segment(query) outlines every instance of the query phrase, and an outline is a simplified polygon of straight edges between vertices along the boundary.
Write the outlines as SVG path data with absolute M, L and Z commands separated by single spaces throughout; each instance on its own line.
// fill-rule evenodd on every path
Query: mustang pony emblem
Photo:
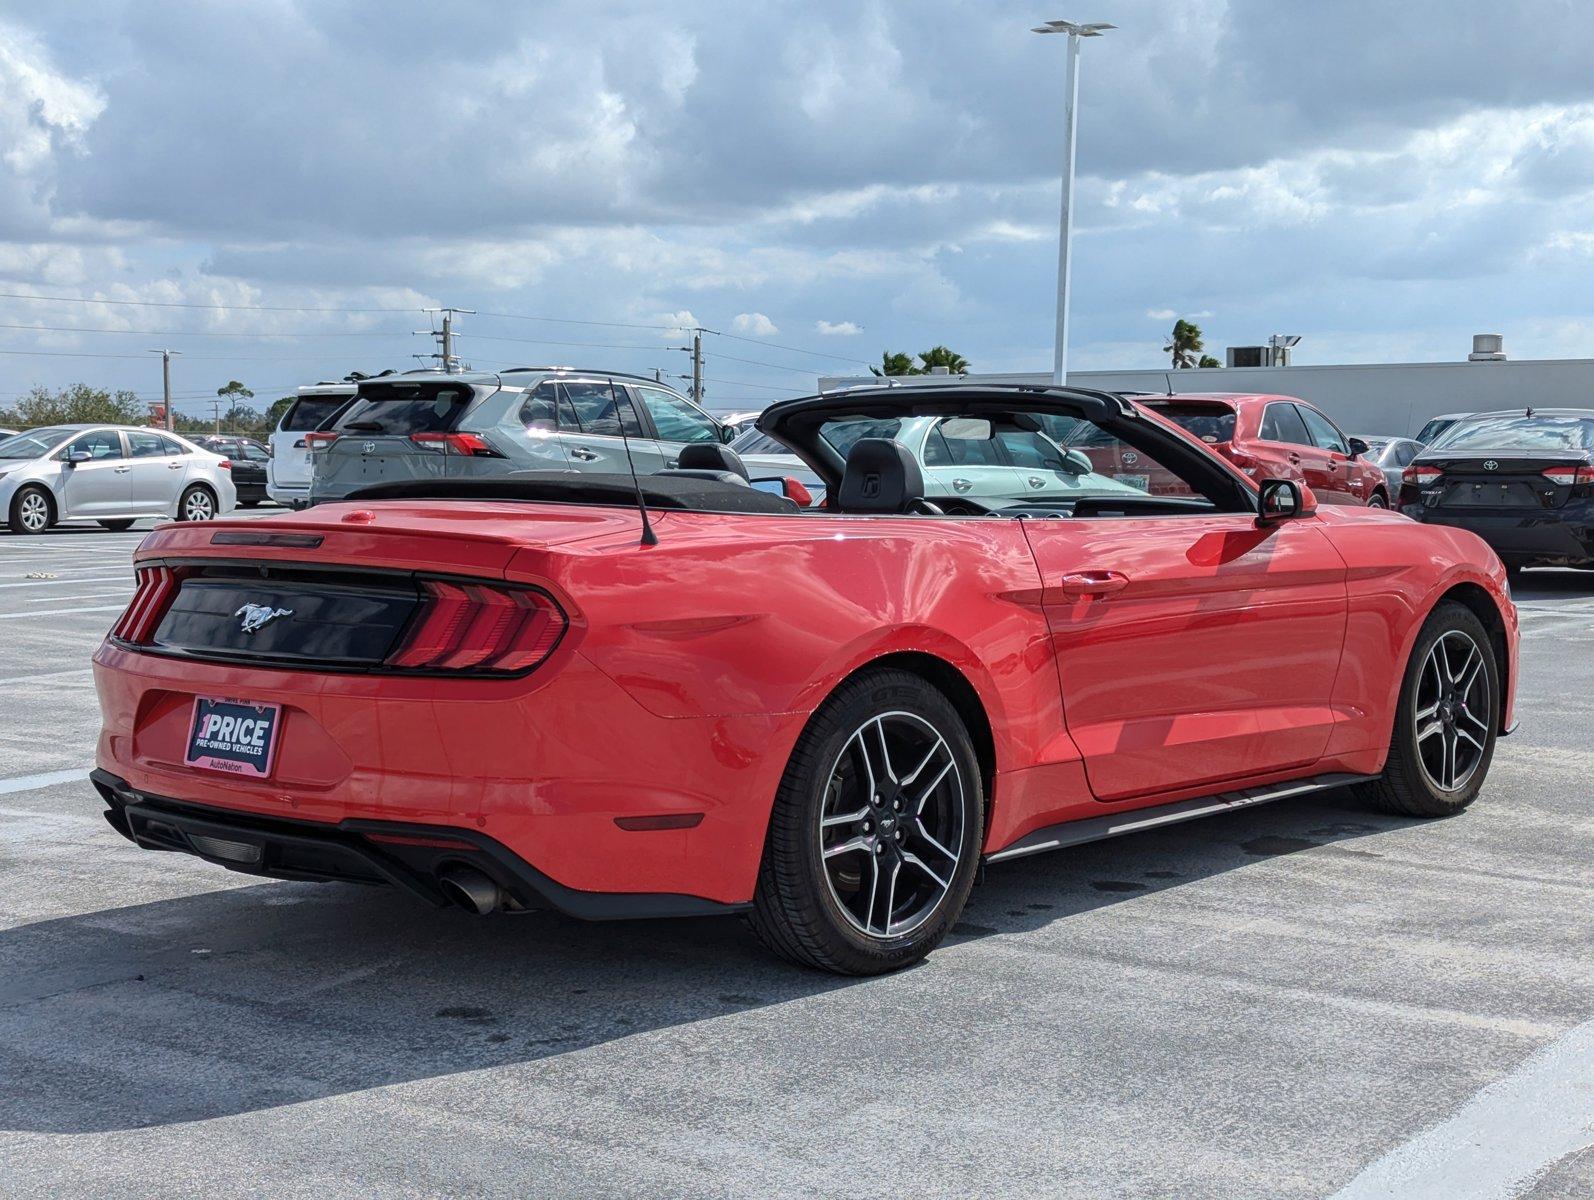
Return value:
M 293 610 L 279 609 L 264 605 L 245 604 L 235 612 L 234 617 L 241 617 L 241 631 L 247 634 L 252 634 L 278 618 L 292 616 Z

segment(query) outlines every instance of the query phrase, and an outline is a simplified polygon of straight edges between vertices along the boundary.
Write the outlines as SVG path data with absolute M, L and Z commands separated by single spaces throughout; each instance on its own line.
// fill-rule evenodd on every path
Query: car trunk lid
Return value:
M 1425 509 L 1495 509 L 1514 510 L 1562 507 L 1575 492 L 1589 489 L 1591 455 L 1587 452 L 1509 450 L 1445 454 L 1442 450 L 1424 453 L 1407 468 L 1406 477 L 1417 484 Z

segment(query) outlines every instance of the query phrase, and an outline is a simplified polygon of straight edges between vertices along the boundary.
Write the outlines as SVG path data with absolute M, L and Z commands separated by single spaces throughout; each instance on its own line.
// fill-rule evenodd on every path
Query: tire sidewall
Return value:
M 187 516 L 187 508 L 190 497 L 197 493 L 203 494 L 209 498 L 211 509 L 210 516 L 206 520 L 213 519 L 217 516 L 219 503 L 214 493 L 204 486 L 196 484 L 185 489 L 179 498 L 177 520 L 183 522 L 199 519 Z
M 19 489 L 12 500 L 8 517 L 8 525 L 14 533 L 25 536 L 37 535 L 46 532 L 56 520 L 57 509 L 48 490 L 36 484 L 28 484 Z M 25 497 L 35 494 L 43 498 L 47 514 L 45 524 L 37 529 L 31 529 L 25 526 L 21 518 L 21 507 Z
M 798 851 L 801 870 L 824 917 L 833 946 L 848 957 L 862 960 L 858 967 L 872 971 L 887 970 L 920 959 L 944 938 L 960 915 L 973 885 L 983 838 L 984 800 L 979 764 L 965 725 L 954 707 L 935 687 L 906 672 L 882 672 L 878 678 L 837 697 L 818 714 L 803 737 L 811 738 L 812 760 L 820 769 L 807 778 L 786 781 L 782 789 L 801 823 Z M 908 712 L 928 722 L 946 740 L 964 784 L 963 826 L 958 868 L 951 885 L 932 917 L 910 932 L 891 938 L 868 937 L 853 926 L 832 893 L 820 847 L 819 821 L 831 770 L 857 729 L 873 716 L 892 711 Z
M 1489 635 L 1476 615 L 1462 604 L 1447 602 L 1439 606 L 1426 621 L 1408 659 L 1397 709 L 1392 744 L 1398 748 L 1407 786 L 1416 790 L 1432 805 L 1457 813 L 1470 805 L 1479 793 L 1491 767 L 1498 736 L 1500 706 L 1503 700 L 1498 665 Z M 1488 731 L 1481 761 L 1466 786 L 1451 792 L 1440 790 L 1430 782 L 1422 767 L 1413 718 L 1421 673 L 1433 646 L 1443 635 L 1453 631 L 1462 631 L 1472 638 L 1482 653 L 1489 684 L 1490 710 L 1487 716 Z

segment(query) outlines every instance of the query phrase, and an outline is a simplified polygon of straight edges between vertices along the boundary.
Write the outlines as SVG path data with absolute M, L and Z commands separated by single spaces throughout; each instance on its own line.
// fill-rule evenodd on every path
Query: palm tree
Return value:
M 1197 364 L 1198 368 L 1220 368 L 1221 364 L 1217 359 L 1209 355 L 1203 354 Z
M 943 345 L 937 345 L 918 355 L 925 368 L 922 373 L 930 373 L 931 368 L 945 367 L 950 374 L 968 374 L 969 364 L 965 358 Z
M 1164 352 L 1171 354 L 1173 367 L 1177 369 L 1194 368 L 1197 364 L 1198 356 L 1204 348 L 1202 331 L 1197 325 L 1181 318 L 1175 322 L 1170 342 L 1163 347 Z
M 877 377 L 888 376 L 901 376 L 921 374 L 922 372 L 915 364 L 912 356 L 902 352 L 882 352 L 882 367 L 870 367 L 871 372 Z

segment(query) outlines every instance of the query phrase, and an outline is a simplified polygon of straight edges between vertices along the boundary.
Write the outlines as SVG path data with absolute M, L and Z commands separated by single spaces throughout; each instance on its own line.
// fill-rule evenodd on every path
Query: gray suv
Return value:
M 354 401 L 306 439 L 312 452 L 311 504 L 340 499 L 361 488 L 381 483 L 442 478 L 484 477 L 533 470 L 627 473 L 626 440 L 639 475 L 675 467 L 686 444 L 730 442 L 735 433 L 671 388 L 646 377 L 608 371 L 545 367 L 467 374 L 416 372 L 361 381 Z

